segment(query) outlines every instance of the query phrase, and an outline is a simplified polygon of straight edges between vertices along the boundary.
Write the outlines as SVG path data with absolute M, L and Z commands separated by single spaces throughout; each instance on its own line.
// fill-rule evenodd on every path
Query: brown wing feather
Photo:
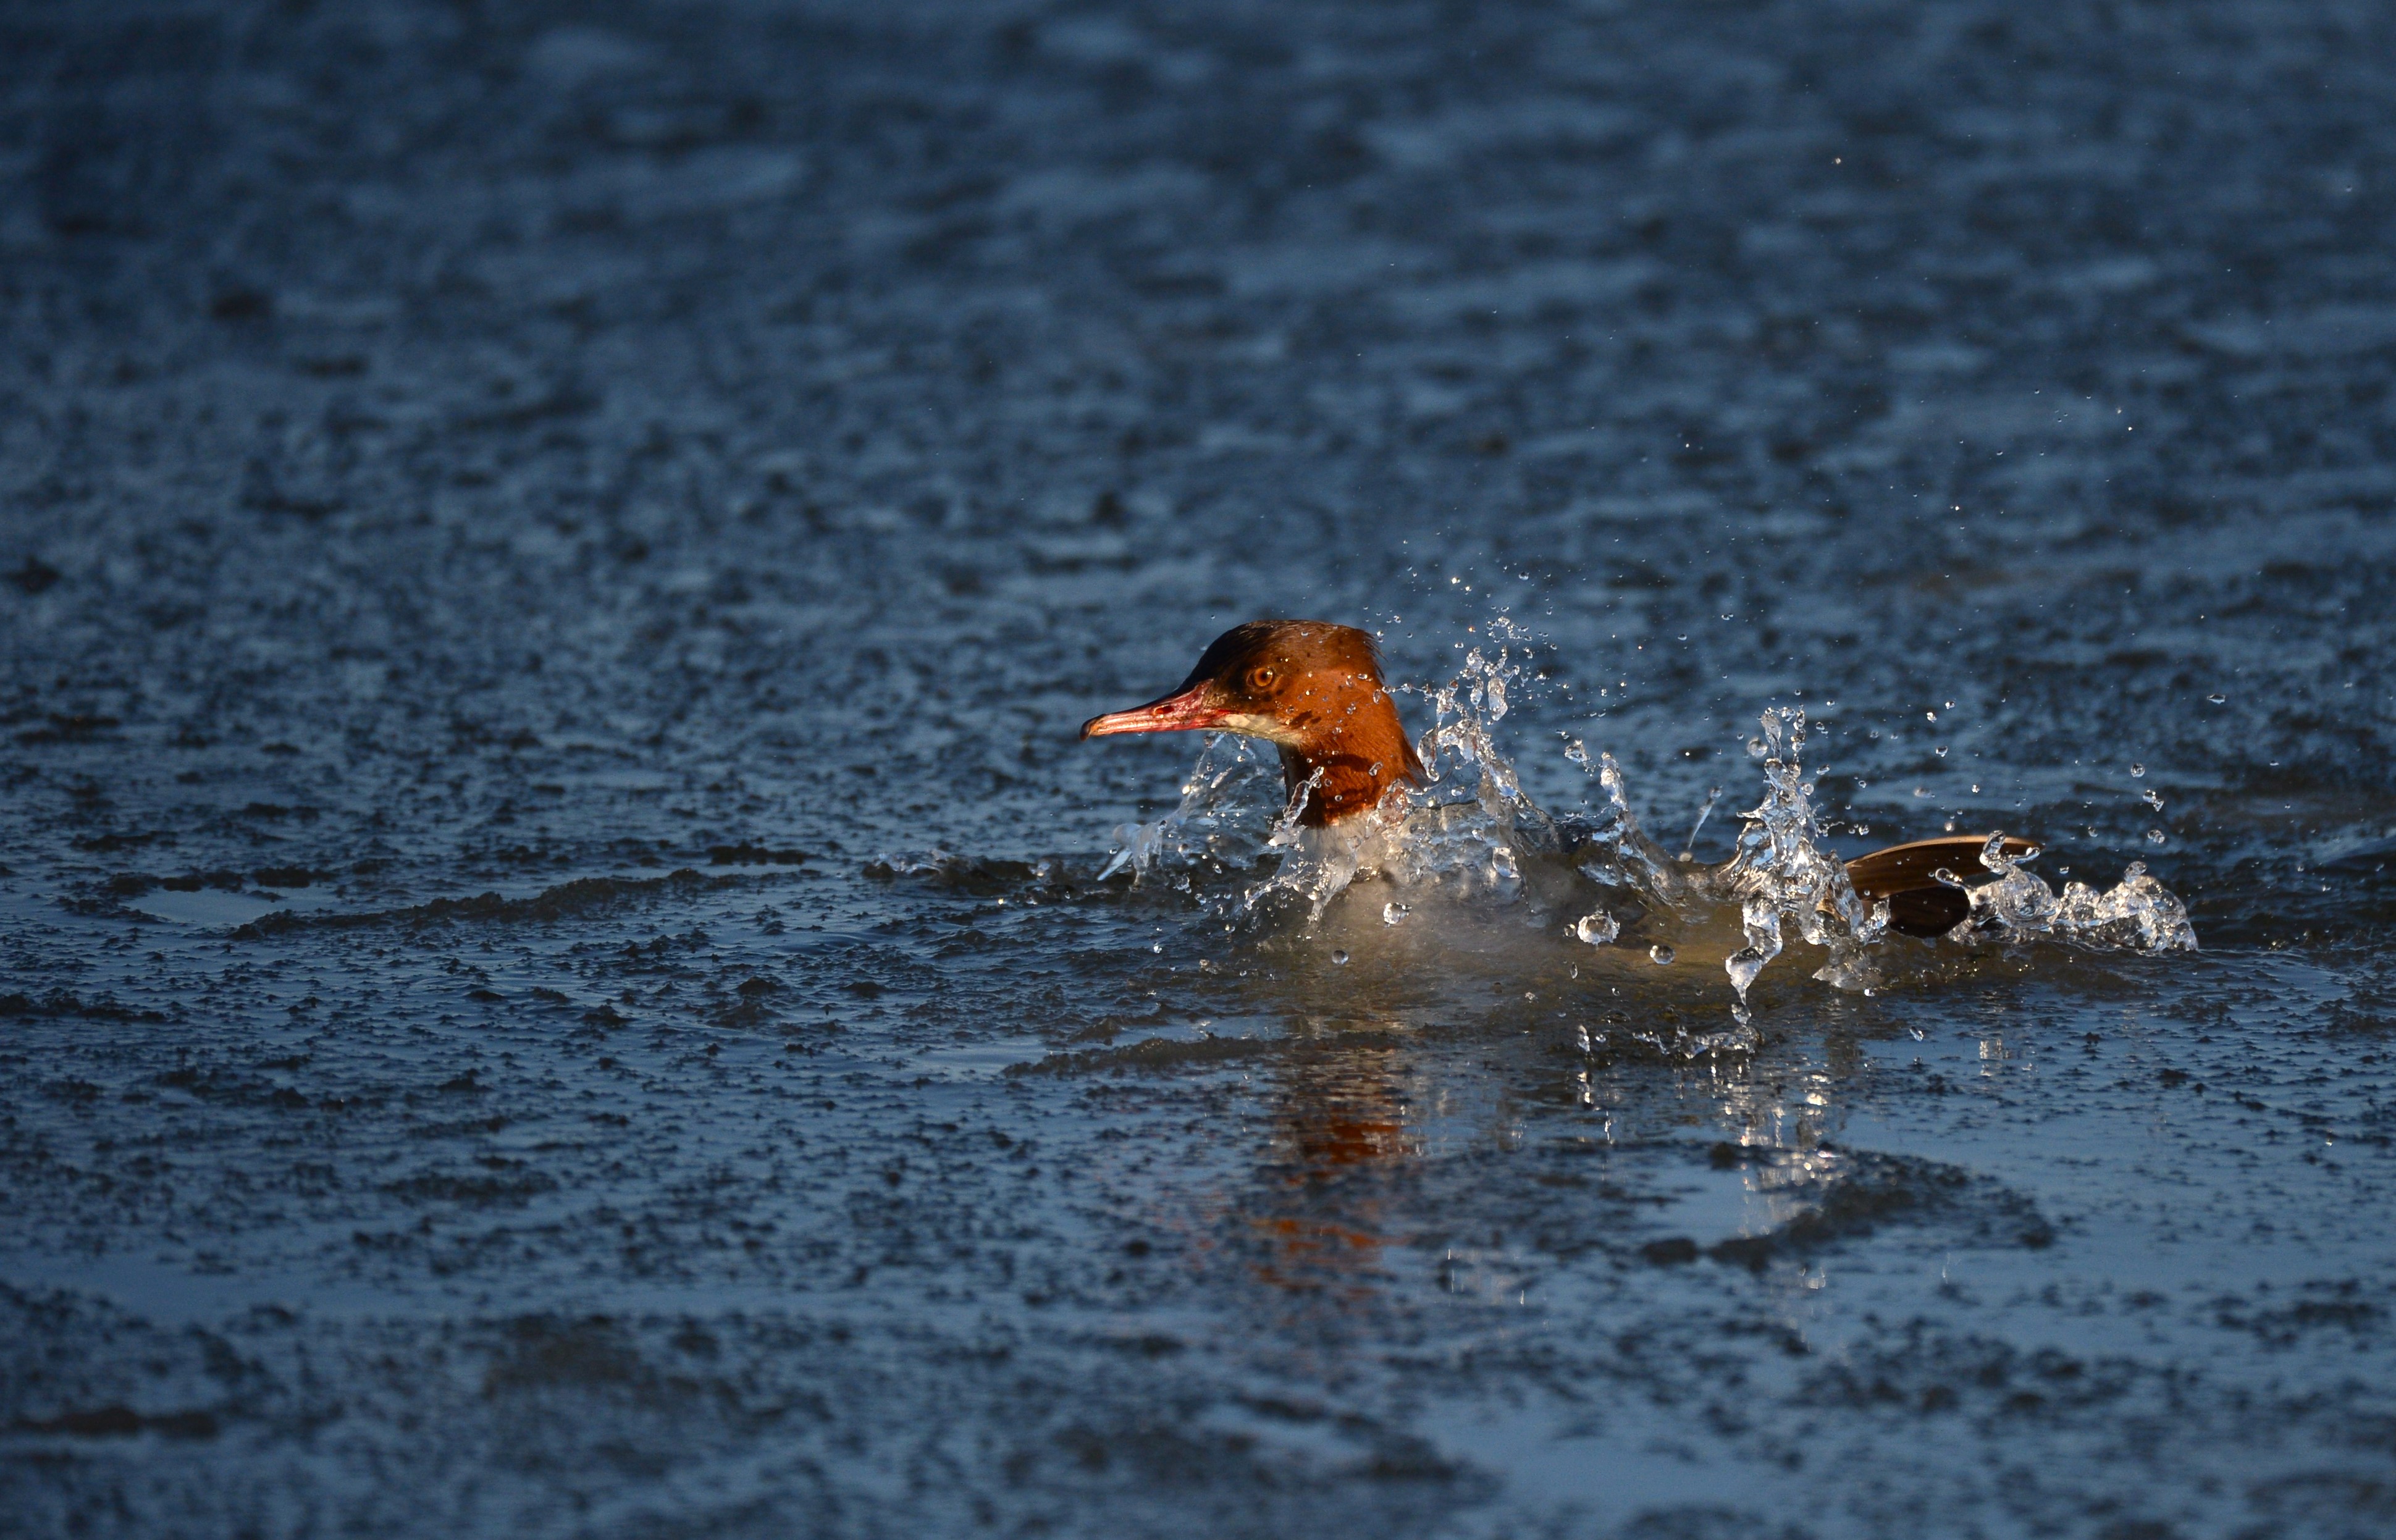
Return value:
M 1961 879 L 1981 870 L 1978 857 L 1989 838 L 1986 834 L 1935 838 L 1871 852 L 1847 864 L 1847 874 L 1857 894 L 1868 904 L 1885 897 L 1891 905 L 1891 927 L 1906 935 L 1931 936 L 1942 934 L 1969 915 L 1969 902 L 1960 891 L 1937 881 L 1934 873 L 1943 869 Z M 2018 856 L 2036 848 L 2034 841 L 2007 836 L 2003 844 L 2006 854 Z

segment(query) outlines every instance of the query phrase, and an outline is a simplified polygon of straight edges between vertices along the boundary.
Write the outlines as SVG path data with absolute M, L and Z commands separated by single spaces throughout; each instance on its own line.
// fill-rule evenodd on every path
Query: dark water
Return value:
M 2391 634 L 2396 488 L 2396 22 L 2376 5 L 1014 6 L 20 5 L 0 17 L 0 1513 L 22 1534 L 2376 1535 L 2396 1532 Z M 1743 747 L 1767 705 L 1809 707 L 1817 794 L 1846 851 L 1955 828 L 2034 833 L 2051 878 L 2110 883 L 2136 859 L 2189 902 L 2201 953 L 1890 942 L 1883 987 L 1834 989 L 1796 943 L 1756 983 L 1751 1051 L 1685 1052 L 1730 1021 L 1724 921 L 1686 930 L 1673 963 L 1569 938 L 1570 875 L 1474 899 L 1360 883 L 1314 923 L 1218 918 L 1269 868 L 1101 881 L 1114 830 L 1172 808 L 1194 740 L 1074 742 L 1079 721 L 1169 686 L 1217 630 L 1271 613 L 1378 626 L 1411 718 L 1505 627 L 1521 673 L 1490 733 L 1545 808 L 1603 801 L 1567 740 L 1615 755 L 1637 811 L 1673 849 L 1719 785 L 1697 854 L 1719 858 L 1763 783 Z

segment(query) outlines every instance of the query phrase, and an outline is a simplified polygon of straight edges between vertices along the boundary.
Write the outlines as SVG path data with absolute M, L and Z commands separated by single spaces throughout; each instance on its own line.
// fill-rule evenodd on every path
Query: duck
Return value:
M 1365 816 L 1423 781 L 1423 766 L 1387 686 L 1377 639 L 1359 628 L 1318 620 L 1260 619 L 1235 626 L 1209 644 L 1180 685 L 1146 704 L 1092 717 L 1080 728 L 1083 738 L 1190 731 L 1229 732 L 1271 743 L 1278 749 L 1293 816 L 1301 827 L 1326 828 Z M 1977 869 L 1990 834 L 1943 836 L 1875 850 L 1845 863 L 1848 879 L 1864 903 L 1889 902 L 1891 930 L 1917 936 L 1941 936 L 1968 916 L 1971 905 L 1951 874 Z M 2036 849 L 2031 841 L 2006 836 L 2002 845 L 2008 856 L 2024 856 Z

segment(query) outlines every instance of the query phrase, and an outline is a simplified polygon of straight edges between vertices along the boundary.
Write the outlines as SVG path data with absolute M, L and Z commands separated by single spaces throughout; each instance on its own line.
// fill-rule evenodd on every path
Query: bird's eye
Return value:
M 1269 667 L 1258 667 L 1250 671 L 1246 683 L 1252 692 L 1261 693 L 1270 688 L 1276 677 L 1273 670 Z

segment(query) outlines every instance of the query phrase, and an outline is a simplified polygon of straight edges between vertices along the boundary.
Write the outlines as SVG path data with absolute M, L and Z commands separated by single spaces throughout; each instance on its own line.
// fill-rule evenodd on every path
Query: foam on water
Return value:
M 1119 825 L 1103 878 L 1129 871 L 1135 884 L 1164 883 L 1191 895 L 1230 928 L 1291 925 L 1309 930 L 1359 880 L 1377 879 L 1401 895 L 1382 903 L 1382 919 L 1394 925 L 1430 896 L 1480 907 L 1535 906 L 1526 876 L 1537 868 L 1564 869 L 1580 879 L 1561 928 L 1572 939 L 1600 949 L 1621 943 L 1635 916 L 1697 927 L 1735 909 L 1741 943 L 1724 959 L 1737 1030 L 1703 1036 L 1702 1051 L 1753 1046 L 1747 999 L 1758 976 L 1786 949 L 1788 931 L 1828 954 L 1813 977 L 1846 990 L 1872 989 L 1919 967 L 1918 942 L 1892 935 L 1888 901 L 1864 902 L 1833 848 L 1803 760 L 1808 723 L 1803 708 L 1766 709 L 1749 752 L 1762 763 L 1763 797 L 1744 813 L 1732 856 L 1712 867 L 1672 856 L 1644 830 L 1615 757 L 1571 743 L 1566 757 L 1589 771 L 1595 795 L 1559 814 L 1537 805 L 1493 737 L 1523 676 L 1526 633 L 1501 617 L 1449 683 L 1419 690 L 1434 718 L 1418 742 L 1425 777 L 1370 813 L 1324 830 L 1300 827 L 1270 750 L 1235 736 L 1210 737 L 1182 788 L 1180 803 L 1155 821 Z M 1975 884 L 1949 872 L 1937 876 L 1965 894 L 1970 914 L 1938 942 L 1966 949 L 2054 941 L 2083 949 L 2153 954 L 2197 949 L 2185 906 L 2135 861 L 2110 890 L 2070 882 L 2059 895 L 2024 867 L 2038 852 L 2010 856 L 1994 834 L 1978 857 L 1991 880 Z

